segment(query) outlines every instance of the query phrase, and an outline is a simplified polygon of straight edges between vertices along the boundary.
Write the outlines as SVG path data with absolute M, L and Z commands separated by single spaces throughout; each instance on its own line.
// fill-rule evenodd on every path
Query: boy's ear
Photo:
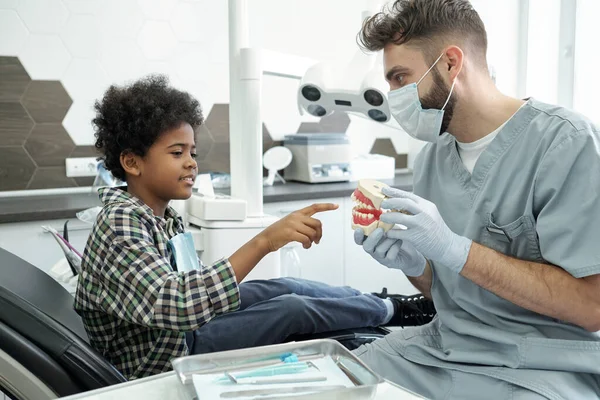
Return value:
M 131 152 L 122 152 L 120 156 L 120 161 L 121 165 L 127 174 L 134 176 L 140 176 L 142 171 L 141 170 L 141 158 Z

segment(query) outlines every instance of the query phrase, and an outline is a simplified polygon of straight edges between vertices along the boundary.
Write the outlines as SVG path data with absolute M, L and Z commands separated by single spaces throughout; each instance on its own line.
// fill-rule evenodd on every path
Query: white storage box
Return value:
M 394 179 L 395 175 L 395 158 L 378 154 L 365 154 L 367 155 L 362 155 L 355 158 L 351 161 L 352 181 L 357 181 L 361 179 L 373 179 L 377 180 Z

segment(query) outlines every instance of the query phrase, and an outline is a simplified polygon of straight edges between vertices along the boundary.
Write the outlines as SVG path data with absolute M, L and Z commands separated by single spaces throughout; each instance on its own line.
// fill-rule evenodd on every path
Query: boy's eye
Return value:
M 181 151 L 178 151 L 170 153 L 174 155 L 177 156 L 181 156 L 183 153 Z
M 195 158 L 193 159 L 197 158 L 197 154 L 196 153 L 193 153 L 191 154 L 192 158 Z

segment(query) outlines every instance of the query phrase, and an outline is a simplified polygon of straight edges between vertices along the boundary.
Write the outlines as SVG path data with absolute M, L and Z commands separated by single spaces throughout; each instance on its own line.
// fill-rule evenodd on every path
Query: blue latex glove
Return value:
M 427 259 L 449 268 L 455 272 L 460 273 L 466 262 L 473 241 L 451 231 L 442 218 L 435 204 L 411 193 L 391 188 L 383 188 L 382 193 L 390 198 L 382 201 L 381 208 L 404 210 L 414 215 L 408 215 L 397 212 L 384 213 L 380 218 L 382 222 L 404 225 L 407 230 L 394 229 L 387 232 L 387 238 L 398 239 L 411 244 Z
M 426 260 L 414 247 L 407 243 L 403 243 L 401 240 L 386 238 L 383 228 L 378 228 L 369 235 L 366 239 L 362 229 L 356 229 L 354 232 L 354 237 L 356 244 L 363 246 L 363 249 L 381 264 L 387 267 L 401 270 L 408 276 L 421 276 L 424 272 L 426 265 Z

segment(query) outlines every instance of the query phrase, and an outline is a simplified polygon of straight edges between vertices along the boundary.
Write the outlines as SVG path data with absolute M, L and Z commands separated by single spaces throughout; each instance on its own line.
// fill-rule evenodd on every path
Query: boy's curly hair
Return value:
M 95 146 L 101 153 L 106 169 L 110 171 L 113 176 L 123 181 L 127 180 L 120 162 L 120 157 L 123 152 L 129 152 L 143 157 L 161 134 L 168 130 L 177 128 L 182 123 L 187 122 L 195 131 L 204 122 L 202 110 L 199 102 L 189 94 L 169 86 L 168 78 L 163 75 L 150 75 L 131 84 L 120 87 L 113 85 L 109 87 L 100 101 L 96 101 L 94 107 L 97 115 L 92 121 L 95 128 Z

